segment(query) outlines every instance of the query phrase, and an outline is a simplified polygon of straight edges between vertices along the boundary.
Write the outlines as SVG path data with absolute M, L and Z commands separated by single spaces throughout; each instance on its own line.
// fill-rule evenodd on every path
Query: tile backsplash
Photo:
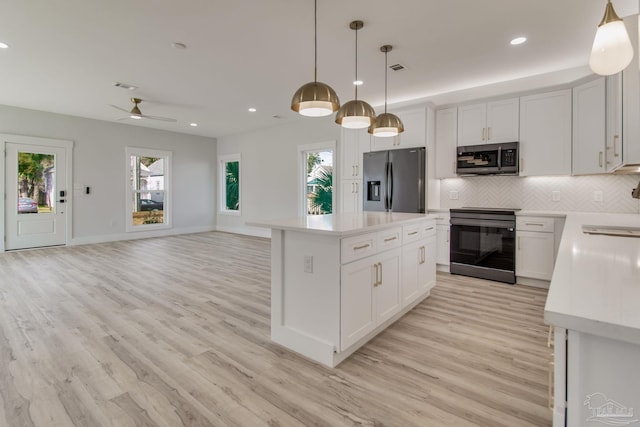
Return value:
M 465 206 L 516 208 L 529 210 L 634 213 L 640 213 L 640 201 L 631 197 L 631 190 L 639 185 L 640 175 L 595 175 L 591 176 L 565 177 L 525 177 L 503 176 L 482 176 L 442 179 L 440 187 L 440 208 L 457 208 Z

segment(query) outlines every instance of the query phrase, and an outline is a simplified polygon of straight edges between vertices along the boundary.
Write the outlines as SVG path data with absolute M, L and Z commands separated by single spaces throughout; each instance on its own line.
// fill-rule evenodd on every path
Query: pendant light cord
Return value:
M 387 68 L 388 70 L 387 59 L 388 52 L 386 49 L 385 51 L 385 114 L 387 114 Z
M 314 82 L 317 82 L 317 0 L 314 0 Z
M 358 29 L 356 26 L 355 33 L 355 78 L 354 82 L 355 88 L 355 99 L 357 102 L 358 96 L 358 82 L 357 84 L 358 78 Z

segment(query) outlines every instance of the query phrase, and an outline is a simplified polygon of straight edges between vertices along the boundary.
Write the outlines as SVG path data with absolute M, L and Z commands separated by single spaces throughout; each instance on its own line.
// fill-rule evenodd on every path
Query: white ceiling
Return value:
M 131 95 L 145 100 L 140 107 L 144 114 L 177 118 L 177 123 L 127 119 L 124 123 L 212 137 L 218 137 L 299 120 L 314 120 L 298 116 L 290 110 L 290 98 L 298 87 L 313 79 L 313 0 L 113 0 L 98 2 L 83 0 L 3 0 L 0 17 L 0 39 L 11 47 L 0 51 L 0 104 L 110 121 L 123 117 L 110 103 L 129 109 Z M 393 45 L 388 64 L 400 63 L 407 68 L 399 72 L 389 71 L 389 103 L 405 103 L 467 88 L 566 70 L 579 70 L 584 75 L 593 36 L 604 11 L 605 0 L 397 0 L 318 0 L 318 79 L 334 87 L 343 102 L 353 99 L 354 55 L 354 32 L 348 24 L 357 18 L 365 22 L 359 33 L 359 76 L 365 83 L 359 90 L 359 96 L 379 109 L 384 100 L 384 55 L 378 49 L 383 44 Z M 620 17 L 638 12 L 638 0 L 613 0 Z M 509 46 L 509 40 L 522 34 L 529 39 L 523 46 Z M 133 92 L 112 86 L 117 81 L 140 87 Z M 171 48 L 174 41 L 188 45 L 184 51 Z M 258 108 L 256 113 L 248 113 L 248 107 Z M 188 126 L 197 121 L 198 128 Z

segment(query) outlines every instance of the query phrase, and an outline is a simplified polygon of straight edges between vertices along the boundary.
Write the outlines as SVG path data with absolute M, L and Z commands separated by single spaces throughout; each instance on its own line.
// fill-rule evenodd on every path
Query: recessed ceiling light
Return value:
M 138 115 L 130 115 L 130 117 L 131 119 L 140 120 L 142 119 L 142 117 Z
M 527 38 L 525 37 L 517 37 L 513 39 L 510 42 L 511 45 L 519 45 L 525 42 L 526 42 Z
M 10 46 L 8 44 L 1 42 L 0 43 L 0 48 L 2 49 L 6 49 Z
M 196 123 L 190 123 L 190 126 L 192 127 L 196 127 L 199 125 Z
M 361 80 L 356 80 L 352 83 L 357 86 L 364 84 L 363 83 L 363 81 Z
M 256 108 L 250 107 L 252 108 L 248 108 L 248 111 L 251 112 L 255 112 L 257 111 Z
M 172 42 L 172 47 L 176 49 L 182 50 L 187 48 L 186 44 L 178 42 L 174 42 L 173 44 Z

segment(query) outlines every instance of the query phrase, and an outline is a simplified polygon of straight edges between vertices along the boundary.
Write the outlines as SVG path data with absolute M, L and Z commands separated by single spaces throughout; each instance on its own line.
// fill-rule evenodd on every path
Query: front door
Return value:
M 67 208 L 70 207 L 68 190 L 66 186 L 67 162 L 67 148 L 63 146 L 54 146 L 6 142 L 5 173 L 5 250 L 61 245 L 66 244 Z

